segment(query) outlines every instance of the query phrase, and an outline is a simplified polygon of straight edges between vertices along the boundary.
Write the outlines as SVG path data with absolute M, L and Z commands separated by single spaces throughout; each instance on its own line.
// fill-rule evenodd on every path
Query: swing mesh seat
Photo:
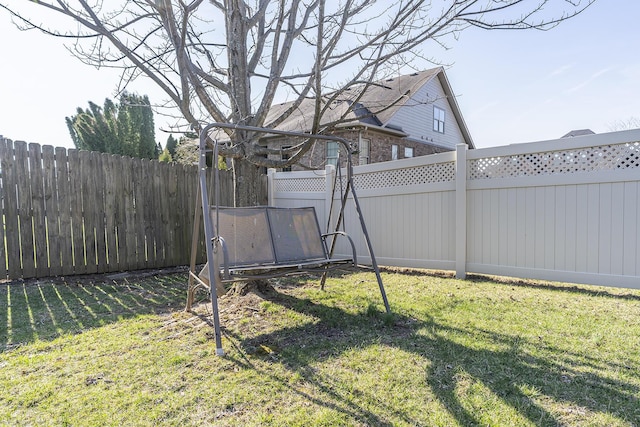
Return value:
M 222 280 L 227 282 L 247 278 L 277 277 L 295 272 L 307 272 L 318 269 L 325 270 L 330 267 L 347 264 L 356 265 L 357 260 L 353 242 L 349 236 L 341 232 L 325 234 L 321 233 L 314 207 L 294 208 L 254 207 L 241 208 L 211 207 L 210 212 L 212 223 L 219 224 L 218 234 L 222 249 L 220 266 Z M 352 257 L 329 257 L 327 238 L 335 235 L 342 235 L 348 239 L 352 250 Z M 204 268 L 201 277 L 208 280 L 207 274 L 208 268 Z

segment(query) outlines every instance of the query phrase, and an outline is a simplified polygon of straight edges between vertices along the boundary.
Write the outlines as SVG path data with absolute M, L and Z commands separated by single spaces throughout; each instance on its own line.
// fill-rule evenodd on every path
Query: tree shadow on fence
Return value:
M 447 325 L 429 317 L 424 321 L 396 314 L 391 325 L 384 314 L 367 312 L 352 314 L 338 308 L 315 303 L 279 292 L 272 292 L 265 296 L 272 302 L 295 312 L 314 317 L 318 321 L 298 327 L 285 328 L 244 340 L 225 328 L 224 332 L 245 355 L 254 353 L 255 349 L 265 346 L 279 349 L 274 363 L 279 363 L 302 376 L 307 382 L 312 383 L 328 398 L 324 401 L 311 397 L 314 403 L 342 412 L 363 423 L 373 425 L 387 425 L 375 413 L 360 406 L 347 397 L 347 392 L 329 376 L 320 374 L 310 366 L 359 348 L 363 349 L 372 345 L 383 345 L 416 355 L 428 362 L 428 370 L 415 374 L 425 376 L 424 385 L 440 402 L 460 425 L 483 425 L 482 417 L 459 397 L 457 390 L 462 379 L 469 380 L 488 391 L 503 404 L 511 408 L 534 425 L 557 426 L 564 423 L 535 400 L 537 396 L 547 396 L 557 402 L 595 412 L 605 412 L 634 425 L 640 421 L 639 401 L 640 389 L 637 385 L 596 374 L 600 370 L 629 368 L 560 349 L 542 345 L 544 353 L 556 355 L 546 358 L 535 356 L 525 350 L 526 344 L 521 337 L 478 329 L 472 326 L 463 329 Z M 379 407 L 411 425 L 420 425 L 425 422 L 377 400 L 365 390 L 360 390 L 361 398 Z M 483 348 L 468 346 L 450 337 L 454 336 L 481 337 L 493 345 Z M 305 397 L 305 390 L 284 382 L 286 387 Z M 251 365 L 250 358 L 245 357 L 234 361 L 246 367 Z M 263 373 L 275 380 L 279 379 L 268 372 Z M 585 373 L 582 368 L 588 368 L 592 373 Z M 292 350 L 302 348 L 306 351 Z
M 179 309 L 184 304 L 185 273 L 152 275 L 132 274 L 128 277 L 111 279 L 104 275 L 72 277 L 8 282 L 0 285 L 0 352 L 39 340 L 49 340 L 65 334 L 73 334 L 135 316 Z

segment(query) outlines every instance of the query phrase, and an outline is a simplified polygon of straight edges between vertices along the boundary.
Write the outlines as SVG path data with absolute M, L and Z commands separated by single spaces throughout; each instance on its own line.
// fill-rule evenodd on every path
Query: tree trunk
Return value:
M 255 280 L 243 282 L 236 282 L 230 290 L 234 295 L 243 296 L 252 293 L 265 300 L 268 294 L 275 292 L 275 290 L 268 280 L 260 279 L 259 280 Z
M 234 159 L 233 163 L 234 179 L 234 206 L 239 207 L 258 206 L 265 203 L 261 199 L 262 192 L 260 186 L 262 185 L 261 168 L 252 164 L 245 160 Z M 241 282 L 236 284 L 232 289 L 236 295 L 245 295 L 250 292 L 254 293 L 263 298 L 265 293 L 272 289 L 271 285 L 265 280 L 253 280 L 255 281 Z
M 265 204 L 261 198 L 262 192 L 260 187 L 263 183 L 261 169 L 260 167 L 256 166 L 245 160 L 234 159 L 233 163 L 234 179 L 234 207 L 240 207 L 257 206 Z

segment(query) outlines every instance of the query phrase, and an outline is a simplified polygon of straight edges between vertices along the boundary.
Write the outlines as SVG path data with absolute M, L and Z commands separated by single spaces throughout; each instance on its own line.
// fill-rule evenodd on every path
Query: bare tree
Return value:
M 426 51 L 435 45 L 445 46 L 461 31 L 471 26 L 487 29 L 549 29 L 586 9 L 594 0 L 341 0 L 128 0 L 121 2 L 97 0 L 32 0 L 32 4 L 77 21 L 78 31 L 51 27 L 30 18 L 24 7 L 1 2 L 0 7 L 10 12 L 15 23 L 22 28 L 37 28 L 48 34 L 71 40 L 70 49 L 82 62 L 100 67 L 118 67 L 123 71 L 119 89 L 124 90 L 129 82 L 142 76 L 149 78 L 166 93 L 168 102 L 177 108 L 181 117 L 197 132 L 205 122 L 215 121 L 274 128 L 296 110 L 304 100 L 314 102 L 313 133 L 329 132 L 341 120 L 323 121 L 323 115 L 347 89 L 350 100 L 355 103 L 368 85 L 404 67 L 431 60 Z M 222 154 L 235 160 L 237 205 L 255 204 L 256 192 L 251 189 L 259 174 L 258 166 L 281 167 L 285 163 L 266 159 L 269 150 L 257 143 L 259 134 L 227 130 L 230 141 Z M 294 162 L 310 149 L 311 141 L 305 141 L 289 149 L 287 164 Z M 274 117 L 267 114 L 276 99 L 290 101 L 289 106 Z
M 632 116 L 624 120 L 618 120 L 608 125 L 609 131 L 616 131 L 636 129 L 640 129 L 640 117 L 636 117 Z

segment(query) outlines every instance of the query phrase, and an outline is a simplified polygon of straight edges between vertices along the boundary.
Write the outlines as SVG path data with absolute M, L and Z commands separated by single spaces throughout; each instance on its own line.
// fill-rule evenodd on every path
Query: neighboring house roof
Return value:
M 596 133 L 589 129 L 581 129 L 577 130 L 573 130 L 561 137 L 562 138 L 574 137 L 578 136 L 589 135 L 595 134 Z
M 339 94 L 334 99 L 322 117 L 321 125 L 339 121 L 338 127 L 363 126 L 405 137 L 406 133 L 389 123 L 400 108 L 424 104 L 425 100 L 418 100 L 413 97 L 421 88 L 433 79 L 437 78 L 444 92 L 465 141 L 470 148 L 474 147 L 472 139 L 463 118 L 451 87 L 442 67 L 436 68 L 375 82 L 368 85 L 365 92 L 361 94 L 364 85 L 355 86 Z M 288 118 L 275 127 L 280 130 L 305 132 L 311 130 L 315 113 L 315 99 L 305 99 Z M 271 106 L 265 123 L 270 123 L 292 106 L 294 102 L 290 102 Z M 323 108 L 332 97 L 330 94 L 323 98 Z

